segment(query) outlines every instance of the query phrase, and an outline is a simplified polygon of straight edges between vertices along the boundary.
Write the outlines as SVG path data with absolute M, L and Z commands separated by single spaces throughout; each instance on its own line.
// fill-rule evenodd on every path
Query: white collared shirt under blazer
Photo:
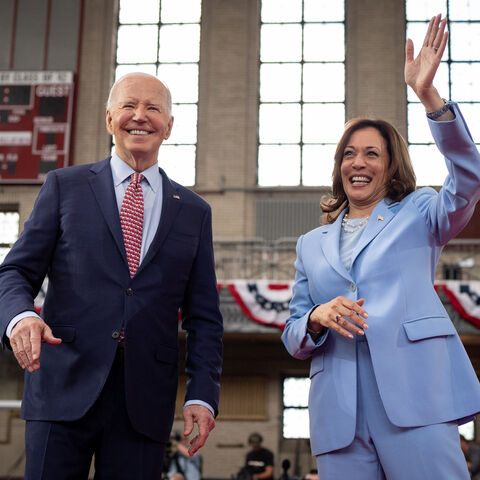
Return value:
M 456 119 L 445 122 L 428 121 L 437 146 L 445 158 L 448 174 L 440 193 L 431 188 L 421 188 L 394 204 L 386 198 L 376 205 L 353 252 L 351 268 L 348 272 L 340 260 L 339 241 L 343 212 L 333 224 L 322 226 L 300 237 L 297 244 L 296 274 L 290 315 L 282 339 L 289 353 L 299 359 L 311 358 L 309 408 L 312 455 L 316 455 L 346 447 L 353 439 L 356 421 L 356 342 L 329 330 L 315 342 L 306 331 L 307 318 L 314 307 L 341 295 L 354 300 L 365 298 L 364 307 L 369 314 L 369 328 L 366 333 L 379 392 L 389 420 L 399 427 L 412 427 L 452 421 L 464 422 L 480 411 L 480 384 L 455 328 L 434 289 L 434 273 L 443 246 L 460 232 L 472 216 L 476 203 L 480 198 L 480 157 L 457 104 L 452 104 Z

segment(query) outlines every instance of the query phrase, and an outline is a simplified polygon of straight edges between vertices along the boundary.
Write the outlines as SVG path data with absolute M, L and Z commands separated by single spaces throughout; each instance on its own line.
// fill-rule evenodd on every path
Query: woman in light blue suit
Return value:
M 411 39 L 406 44 L 405 80 L 424 105 L 435 142 L 445 158 L 448 175 L 439 193 L 430 188 L 415 189 L 415 178 L 405 143 L 397 131 L 388 122 L 357 119 L 348 123 L 336 150 L 331 199 L 323 205 L 327 217 L 324 225 L 300 237 L 297 246 L 296 275 L 290 316 L 282 337 L 289 354 L 301 359 L 311 358 L 309 410 L 312 454 L 316 456 L 320 480 L 456 480 L 469 478 L 459 441 L 458 425 L 471 419 L 480 409 L 480 385 L 459 337 L 433 287 L 435 269 L 442 247 L 467 224 L 480 197 L 480 157 L 457 105 L 443 100 L 432 83 L 447 42 L 446 22 L 439 15 L 431 19 L 420 54 L 415 59 Z

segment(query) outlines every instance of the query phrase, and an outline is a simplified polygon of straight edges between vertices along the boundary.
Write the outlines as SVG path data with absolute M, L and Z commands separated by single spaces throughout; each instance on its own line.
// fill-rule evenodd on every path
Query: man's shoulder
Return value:
M 60 179 L 64 178 L 77 177 L 83 174 L 93 171 L 99 171 L 108 166 L 108 162 L 110 157 L 107 158 L 98 162 L 85 164 L 74 165 L 52 170 L 48 175 L 54 175 Z

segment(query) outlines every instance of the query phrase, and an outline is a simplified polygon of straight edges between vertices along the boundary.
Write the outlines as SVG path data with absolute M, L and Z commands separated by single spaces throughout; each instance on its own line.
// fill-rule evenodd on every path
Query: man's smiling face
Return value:
M 131 157 L 141 160 L 143 164 L 150 166 L 157 162 L 158 151 L 163 141 L 169 137 L 173 123 L 173 118 L 170 113 L 168 97 L 168 92 L 161 82 L 156 78 L 144 75 L 130 75 L 119 81 L 114 88 L 106 114 L 107 129 L 115 138 L 115 151 L 121 159 L 128 162 Z

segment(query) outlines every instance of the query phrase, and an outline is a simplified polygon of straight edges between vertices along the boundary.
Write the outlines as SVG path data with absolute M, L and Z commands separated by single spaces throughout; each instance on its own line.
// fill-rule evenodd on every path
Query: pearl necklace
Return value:
M 360 222 L 356 223 L 352 222 L 352 220 L 348 219 L 348 214 L 345 214 L 345 215 L 342 220 L 342 229 L 347 233 L 353 233 L 360 230 L 361 229 L 365 226 L 369 219 L 369 217 L 364 218 Z

